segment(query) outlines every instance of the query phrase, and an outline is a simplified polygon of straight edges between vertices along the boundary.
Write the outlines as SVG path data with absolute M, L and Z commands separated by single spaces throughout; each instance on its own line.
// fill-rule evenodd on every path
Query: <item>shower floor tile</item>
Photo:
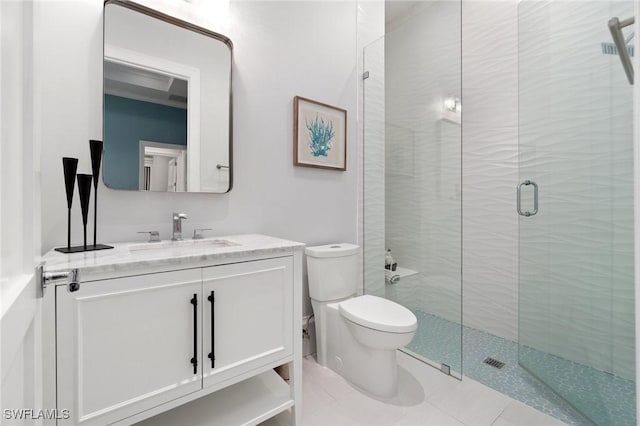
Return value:
M 521 367 L 518 363 L 518 347 L 517 343 L 464 326 L 460 337 L 460 325 L 442 318 L 419 311 L 414 311 L 418 320 L 419 332 L 407 349 L 431 360 L 448 363 L 453 371 L 460 371 L 460 338 L 463 340 L 463 374 L 471 378 L 568 424 L 580 426 L 591 424 L 566 402 Z M 555 383 L 560 383 L 564 390 L 581 397 L 573 402 L 580 407 L 588 407 L 598 424 L 635 425 L 635 383 L 595 369 L 535 350 L 530 349 L 522 353 L 527 357 L 527 363 L 533 367 L 535 371 L 543 371 L 546 377 L 542 379 L 553 378 Z M 502 369 L 497 369 L 482 362 L 488 357 L 507 363 Z

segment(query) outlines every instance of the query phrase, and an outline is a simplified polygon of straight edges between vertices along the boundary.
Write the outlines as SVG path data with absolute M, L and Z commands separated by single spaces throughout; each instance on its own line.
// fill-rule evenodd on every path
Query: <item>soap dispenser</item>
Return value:
M 391 270 L 394 263 L 394 260 L 391 253 L 391 249 L 387 249 L 387 251 L 385 257 L 385 269 Z

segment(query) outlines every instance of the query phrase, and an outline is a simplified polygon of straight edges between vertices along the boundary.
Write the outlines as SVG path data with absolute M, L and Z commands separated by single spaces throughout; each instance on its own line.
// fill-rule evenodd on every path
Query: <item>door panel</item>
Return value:
M 519 215 L 519 360 L 522 365 L 597 424 L 635 424 L 635 363 L 633 241 L 633 116 L 632 91 L 618 57 L 604 48 L 612 41 L 606 21 L 615 16 L 624 19 L 634 15 L 632 1 L 582 2 L 577 9 L 575 3 L 558 1 L 544 2 L 526 0 L 519 3 L 519 160 L 522 212 L 533 211 L 535 188 L 526 181 L 538 183 L 539 207 L 536 215 Z
M 204 387 L 212 386 L 237 374 L 239 370 L 246 371 L 292 355 L 292 333 L 293 261 L 291 257 L 280 258 L 203 268 L 203 299 L 207 300 L 203 305 L 203 367 Z M 213 293 L 215 298 L 213 305 L 206 299 Z M 213 365 L 208 355 L 211 351 L 215 357 Z M 214 321 L 212 334 L 212 312 Z
M 70 423 L 106 424 L 194 391 L 201 389 L 201 359 L 195 372 L 191 361 L 194 356 L 194 307 L 191 301 L 196 294 L 198 301 L 195 313 L 198 330 L 195 352 L 200 359 L 201 347 L 199 324 L 201 320 L 201 269 L 188 270 L 82 283 L 78 291 L 70 293 L 65 286 L 57 286 L 58 382 L 58 406 L 72 410 Z
M 39 165 L 40 152 L 39 142 L 33 133 L 33 112 L 34 106 L 33 74 L 34 42 L 30 36 L 33 32 L 34 2 L 0 2 L 0 26 L 2 30 L 0 37 L 0 121 L 2 125 L 0 154 L 0 406 L 4 410 L 13 410 L 55 408 L 43 402 L 42 338 L 41 303 L 36 298 L 35 262 L 41 253 L 40 234 L 41 227 Z M 7 415 L 3 413 L 3 422 L 18 423 L 21 414 Z

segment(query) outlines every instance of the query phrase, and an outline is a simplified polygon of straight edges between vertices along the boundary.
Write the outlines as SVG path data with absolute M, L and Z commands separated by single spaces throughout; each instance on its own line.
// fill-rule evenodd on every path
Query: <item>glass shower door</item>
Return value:
M 518 192 L 520 274 L 519 279 L 519 363 L 596 424 L 635 424 L 634 270 L 633 261 L 633 93 L 613 45 L 607 22 L 612 17 L 623 19 L 633 16 L 634 6 L 632 1 L 614 1 L 572 2 L 523 0 L 519 5 L 519 156 L 520 182 Z M 624 34 L 626 39 L 632 38 L 629 28 Z
M 396 12 L 404 12 L 404 16 L 386 27 L 386 36 L 364 48 L 364 276 L 366 293 L 387 298 L 410 309 L 417 317 L 418 329 L 412 342 L 403 351 L 460 379 L 462 372 L 462 185 L 461 70 L 461 1 L 417 1 L 407 3 L 404 8 L 396 1 Z M 391 250 L 397 269 L 384 275 L 385 252 Z

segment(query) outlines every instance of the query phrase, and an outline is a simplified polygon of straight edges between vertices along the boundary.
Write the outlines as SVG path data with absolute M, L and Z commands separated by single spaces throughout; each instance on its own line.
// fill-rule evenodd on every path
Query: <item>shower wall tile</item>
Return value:
M 455 2 L 433 2 L 432 4 L 411 9 L 411 14 L 389 31 L 385 37 L 386 73 L 386 165 L 385 187 L 386 191 L 386 246 L 391 249 L 395 260 L 403 267 L 418 271 L 417 275 L 402 279 L 396 284 L 387 286 L 387 296 L 411 308 L 422 310 L 459 323 L 461 318 L 461 127 L 443 111 L 443 100 L 449 96 L 461 97 L 460 28 L 460 4 Z M 438 360 L 450 364 L 451 360 Z
M 480 59 L 476 62 L 467 57 L 463 57 L 465 69 L 469 68 L 469 74 L 465 73 L 463 77 L 463 125 L 470 132 L 470 136 L 475 138 L 476 133 L 481 133 L 496 129 L 517 129 L 518 115 L 518 103 L 517 80 L 514 75 L 517 69 L 517 58 L 503 58 L 493 67 L 487 67 L 482 64 L 490 59 Z M 485 87 L 475 87 L 484 83 Z

